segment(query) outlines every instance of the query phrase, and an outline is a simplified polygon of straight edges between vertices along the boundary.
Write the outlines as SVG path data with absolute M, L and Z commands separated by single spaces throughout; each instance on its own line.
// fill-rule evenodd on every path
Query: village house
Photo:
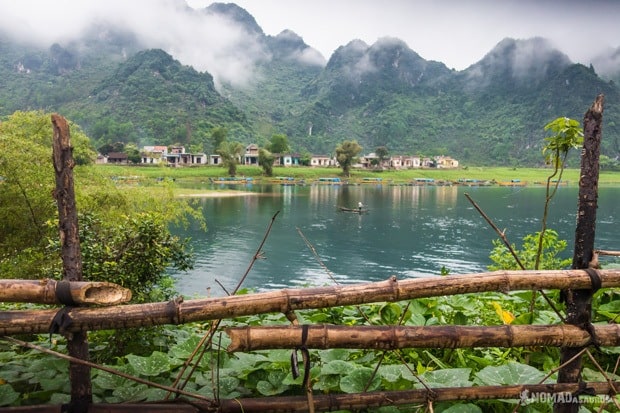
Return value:
M 211 154 L 208 161 L 209 165 L 221 165 L 222 163 L 221 155 L 217 154 Z
M 359 165 L 355 166 L 365 169 L 381 168 L 400 169 L 406 169 L 419 168 L 421 165 L 421 160 L 419 156 L 394 155 L 383 159 L 379 165 L 379 157 L 374 152 L 360 157 Z
M 128 164 L 128 156 L 126 153 L 116 152 L 111 152 L 105 157 L 106 161 L 103 163 L 114 164 L 124 164 L 124 165 Z
M 310 162 L 310 166 L 322 167 L 335 166 L 337 164 L 336 160 L 328 155 L 312 155 Z
M 286 167 L 295 166 L 299 166 L 301 163 L 301 154 L 273 154 L 274 158 L 274 166 L 282 166 Z
M 181 166 L 202 165 L 206 165 L 208 162 L 207 155 L 203 153 L 196 153 L 194 154 L 185 152 L 185 147 L 181 146 L 173 146 L 169 148 L 169 151 L 166 157 L 166 159 L 169 166 Z
M 258 158 L 259 148 L 257 144 L 249 144 L 245 149 L 245 153 L 243 157 L 243 164 L 246 165 L 258 165 Z
M 437 156 L 439 157 L 435 157 L 436 164 L 438 168 L 458 168 L 459 164 L 458 160 L 456 160 L 448 156 Z
M 161 164 L 165 162 L 168 151 L 167 146 L 144 146 L 141 153 L 141 164 Z

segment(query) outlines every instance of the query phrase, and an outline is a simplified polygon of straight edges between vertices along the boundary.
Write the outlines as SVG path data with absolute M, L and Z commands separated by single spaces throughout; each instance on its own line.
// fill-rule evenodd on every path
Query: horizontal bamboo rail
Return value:
M 390 406 L 403 406 L 415 404 L 425 404 L 431 400 L 435 402 L 465 400 L 512 399 L 520 399 L 527 395 L 544 395 L 549 398 L 553 393 L 575 400 L 574 394 L 580 391 L 577 383 L 556 384 L 457 387 L 399 391 L 375 392 L 351 394 L 317 395 L 313 397 L 315 411 L 349 410 Z M 225 413 L 276 412 L 308 412 L 308 403 L 305 396 L 290 396 L 288 397 L 271 397 L 248 399 L 222 400 L 219 412 Z M 586 383 L 586 387 L 592 389 L 594 393 L 607 395 L 613 392 L 612 387 L 617 390 L 619 382 L 611 384 L 604 383 Z
M 528 346 L 580 347 L 590 345 L 592 337 L 584 329 L 571 325 L 514 325 L 492 326 L 362 326 L 312 325 L 302 326 L 285 325 L 281 326 L 243 327 L 226 328 L 226 332 L 232 340 L 226 351 L 233 352 L 262 350 L 271 349 L 290 349 L 304 345 L 309 348 L 316 349 L 341 348 L 368 349 L 427 348 L 517 347 Z M 594 329 L 598 344 L 602 346 L 620 346 L 620 325 L 597 325 Z M 303 328 L 308 330 L 305 342 L 301 342 Z
M 559 270 L 555 271 L 502 271 L 441 277 L 431 277 L 411 279 L 400 281 L 393 277 L 385 281 L 344 286 L 295 289 L 285 289 L 271 292 L 184 301 L 180 299 L 171 302 L 139 304 L 100 308 L 70 308 L 65 315 L 66 322 L 60 332 L 70 332 L 142 327 L 169 324 L 180 324 L 189 322 L 231 318 L 242 316 L 278 312 L 287 313 L 293 310 L 313 309 L 378 302 L 392 302 L 417 298 L 494 291 L 506 292 L 521 290 L 560 289 L 588 289 L 592 287 L 590 278 L 584 270 Z M 25 333 L 46 333 L 58 310 L 21 310 L 0 312 L 0 335 L 9 335 Z M 620 287 L 620 270 L 598 270 L 602 288 Z
M 62 301 L 72 302 L 76 305 L 116 305 L 128 302 L 131 298 L 132 294 L 130 290 L 113 283 L 105 282 L 74 281 L 60 282 L 51 279 L 37 280 L 22 280 L 0 279 L 0 302 L 17 302 L 47 304 L 66 304 Z
M 501 399 L 525 400 L 529 398 L 550 400 L 554 397 L 576 400 L 574 394 L 582 392 L 584 388 L 591 390 L 592 394 L 600 395 L 601 401 L 618 388 L 620 382 L 587 382 L 589 383 L 535 384 L 437 388 L 429 390 L 424 389 L 346 394 L 313 395 L 314 409 L 318 411 L 350 410 L 390 406 L 403 406 L 415 404 L 423 404 L 431 400 L 435 402 L 454 401 Z M 188 401 L 182 398 L 168 403 L 110 404 L 100 403 L 89 405 L 88 413 L 133 413 L 137 411 L 145 411 L 161 413 L 189 413 L 208 412 L 229 413 L 260 413 L 309 412 L 307 396 L 274 396 L 257 398 L 221 399 L 216 409 L 212 404 L 197 400 Z M 41 405 L 37 406 L 14 407 L 7 411 L 13 413 L 61 413 L 62 405 Z

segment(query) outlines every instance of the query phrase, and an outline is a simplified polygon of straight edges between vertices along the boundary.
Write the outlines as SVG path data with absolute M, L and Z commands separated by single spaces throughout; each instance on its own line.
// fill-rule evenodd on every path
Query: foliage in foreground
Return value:
M 369 384 L 369 391 L 384 390 L 402 390 L 423 388 L 422 382 L 431 387 L 442 387 L 532 383 L 539 383 L 547 373 L 556 369 L 559 352 L 557 348 L 476 348 L 472 349 L 405 349 L 387 352 L 364 350 L 336 349 L 311 351 L 311 378 L 314 393 L 359 393 Z M 303 311 L 298 313 L 301 323 L 333 323 L 349 325 L 367 324 L 360 309 L 373 325 L 394 325 L 401 320 L 404 326 L 456 325 L 495 325 L 504 323 L 506 312 L 514 315 L 514 323 L 519 323 L 529 311 L 531 291 L 506 295 L 496 293 L 417 299 L 412 301 Z M 229 343 L 228 336 L 215 334 L 216 346 L 206 353 L 185 389 L 209 397 L 232 398 L 283 395 L 302 395 L 301 377 L 294 379 L 291 370 L 291 350 L 277 350 L 246 353 L 227 353 L 224 349 Z M 43 403 L 61 403 L 69 401 L 68 370 L 67 362 L 30 350 L 25 351 L 2 343 L 0 355 L 3 368 L 0 374 L 0 405 L 27 405 Z M 148 350 L 143 355 L 129 354 L 109 359 L 107 365 L 126 373 L 162 384 L 173 383 L 183 364 L 209 329 L 209 324 L 195 323 L 190 325 L 163 328 L 151 337 Z M 93 390 L 96 402 L 133 402 L 162 400 L 167 392 L 93 369 Z M 450 408 L 478 412 L 482 411 L 509 412 L 516 406 L 517 400 L 436 403 L 435 412 Z M 611 290 L 601 290 L 595 294 L 595 321 L 606 322 L 620 315 L 619 294 Z M 258 316 L 249 316 L 223 322 L 222 327 L 245 325 L 289 324 L 283 315 L 269 314 Z M 533 324 L 559 323 L 559 318 L 538 295 Z M 608 371 L 612 371 L 617 355 L 617 349 L 605 349 L 596 354 L 597 362 Z M 111 349 L 103 334 L 98 334 L 94 341 L 91 334 L 91 352 L 95 360 Z M 588 361 L 583 372 L 583 380 L 603 381 L 601 373 Z M 539 401 L 521 407 L 518 411 L 541 412 L 550 411 L 550 404 Z M 52 346 L 54 350 L 65 352 L 64 340 L 56 335 Z M 392 408 L 379 411 L 418 411 L 416 406 Z M 39 336 L 39 345 L 50 347 L 49 336 Z M 552 375 L 544 382 L 555 382 L 556 376 Z M 587 405 L 593 412 L 600 406 Z M 371 373 L 379 365 L 377 375 Z M 609 373 L 613 380 L 620 377 Z

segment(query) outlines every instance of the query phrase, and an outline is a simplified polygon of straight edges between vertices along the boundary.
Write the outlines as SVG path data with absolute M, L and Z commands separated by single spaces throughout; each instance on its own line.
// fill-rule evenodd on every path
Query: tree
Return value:
M 305 166 L 310 166 L 312 157 L 312 155 L 309 151 L 305 150 L 301 153 L 300 164 L 300 165 Z
M 227 168 L 229 176 L 234 177 L 236 174 L 236 168 L 240 161 L 240 158 L 243 152 L 244 147 L 241 143 L 237 142 L 231 142 L 223 141 L 218 147 L 216 151 L 221 157 L 223 166 Z
M 192 267 L 192 257 L 187 248 L 187 240 L 181 240 L 168 232 L 165 215 L 155 212 L 140 212 L 135 214 L 122 216 L 115 223 L 104 220 L 91 213 L 80 214 L 80 239 L 82 247 L 83 270 L 89 280 L 113 282 L 132 290 L 132 302 L 146 302 L 163 301 L 171 298 L 174 294 L 174 289 L 167 279 L 166 270 L 169 266 L 183 271 Z
M 102 155 L 108 155 L 109 153 L 118 152 L 124 152 L 125 144 L 121 142 L 116 142 L 114 143 L 108 143 L 101 146 L 97 149 Z
M 36 274 L 39 268 L 45 267 L 56 258 L 46 253 L 46 239 L 50 236 L 58 236 L 57 228 L 50 228 L 47 222 L 57 216 L 57 209 L 51 195 L 55 185 L 54 172 L 52 162 L 52 146 L 53 132 L 50 115 L 40 111 L 32 112 L 16 112 L 0 123 L 0 176 L 3 180 L 0 189 L 0 274 L 7 278 L 13 278 L 19 273 L 23 279 L 27 274 Z M 72 124 L 72 145 L 76 164 L 81 165 L 92 163 L 95 153 L 91 148 L 88 139 L 79 128 Z
M 85 279 L 97 279 L 99 273 L 106 280 L 120 280 L 133 291 L 141 292 L 135 299 L 144 300 L 162 298 L 157 293 L 163 285 L 173 285 L 164 276 L 167 267 L 187 268 L 189 257 L 185 251 L 185 243 L 168 233 L 169 223 L 185 224 L 189 215 L 204 225 L 202 213 L 192 208 L 188 202 L 175 199 L 172 191 L 160 192 L 155 196 L 150 191 L 137 188 L 130 191 L 118 189 L 110 179 L 99 174 L 97 167 L 78 164 L 74 170 L 77 205 L 80 216 L 79 230 Z M 59 252 L 58 225 L 58 210 L 52 198 L 55 182 L 52 160 L 52 146 L 53 132 L 50 115 L 42 112 L 17 112 L 0 124 L 0 175 L 4 178 L 0 189 L 0 219 L 3 224 L 0 228 L 0 272 L 3 278 L 59 278 L 62 270 Z M 71 142 L 75 152 L 83 159 L 85 154 L 94 153 L 89 146 L 89 139 L 76 127 L 71 128 Z
M 125 152 L 127 155 L 129 161 L 134 164 L 140 164 L 141 160 L 141 155 L 139 149 L 133 144 L 129 144 L 125 146 Z
M 361 152 L 362 148 L 355 139 L 351 141 L 345 141 L 338 145 L 336 149 L 336 158 L 341 167 L 343 171 L 343 176 L 349 177 L 352 164 L 357 160 L 357 155 Z
M 375 154 L 377 155 L 378 161 L 378 165 L 382 165 L 385 159 L 387 159 L 388 155 L 388 151 L 387 147 L 383 146 L 382 146 L 375 148 Z
M 271 138 L 270 143 L 267 148 L 271 153 L 278 153 L 282 154 L 287 153 L 291 150 L 289 145 L 287 136 L 283 134 L 274 134 Z
M 212 140 L 213 144 L 213 148 L 218 149 L 222 143 L 226 141 L 228 132 L 226 128 L 224 127 L 217 127 L 212 130 L 211 135 Z
M 266 176 L 273 176 L 273 164 L 275 159 L 272 153 L 266 149 L 262 148 L 259 149 L 258 160 L 259 166 L 261 166 Z

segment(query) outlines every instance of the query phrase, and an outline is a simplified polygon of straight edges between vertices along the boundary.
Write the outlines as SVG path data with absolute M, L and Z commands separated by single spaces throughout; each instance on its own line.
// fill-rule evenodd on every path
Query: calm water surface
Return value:
M 464 195 L 468 193 L 500 229 L 505 229 L 510 242 L 520 245 L 523 236 L 540 230 L 545 191 L 543 187 L 508 188 L 500 187 L 350 185 L 314 185 L 302 186 L 256 185 L 235 188 L 239 190 L 256 192 L 256 195 L 220 198 L 206 198 L 201 200 L 208 227 L 206 232 L 193 228 L 176 232 L 183 237 L 190 237 L 197 261 L 192 271 L 174 274 L 178 290 L 187 296 L 221 296 L 227 294 L 218 283 L 231 292 L 248 268 L 275 214 L 279 211 L 262 249 L 264 258 L 255 263 L 242 286 L 262 291 L 287 287 L 318 286 L 383 280 L 393 275 L 400 279 L 439 275 L 443 266 L 452 274 L 459 274 L 486 271 L 493 240 L 499 238 Z M 600 189 L 596 234 L 596 248 L 618 250 L 617 228 L 620 213 L 620 188 L 604 187 Z M 577 188 L 562 186 L 553 201 L 548 227 L 556 230 L 569 244 L 564 256 L 572 256 L 577 205 Z M 338 211 L 338 206 L 355 207 L 360 200 L 371 210 L 363 215 Z

